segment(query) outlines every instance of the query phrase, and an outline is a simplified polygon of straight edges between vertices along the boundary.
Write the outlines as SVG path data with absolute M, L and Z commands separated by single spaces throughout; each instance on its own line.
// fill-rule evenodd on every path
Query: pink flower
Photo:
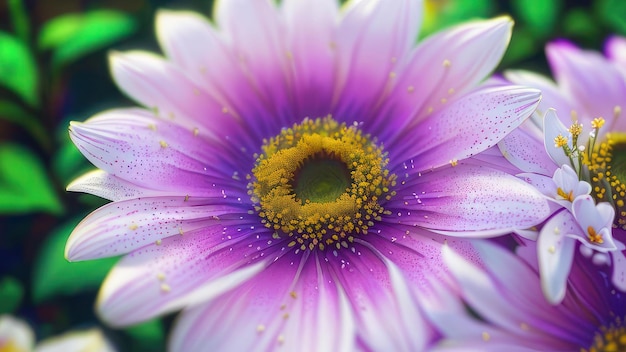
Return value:
M 549 204 L 537 190 L 511 175 L 467 159 L 493 146 L 531 114 L 539 100 L 539 91 L 515 86 L 497 87 L 478 85 L 500 60 L 510 38 L 511 21 L 507 18 L 470 23 L 442 32 L 415 46 L 422 10 L 418 1 L 354 1 L 340 11 L 335 0 L 285 0 L 278 8 L 268 1 L 236 0 L 217 2 L 214 25 L 195 13 L 162 11 L 157 16 L 157 35 L 167 59 L 146 52 L 112 53 L 111 70 L 119 87 L 145 108 L 119 109 L 103 112 L 82 123 L 71 123 L 70 136 L 79 149 L 99 169 L 78 179 L 67 189 L 91 193 L 113 201 L 92 213 L 79 224 L 67 241 L 66 256 L 72 261 L 124 255 L 103 284 L 97 306 L 100 316 L 114 326 L 128 325 L 181 309 L 169 346 L 172 351 L 217 350 L 271 350 L 280 346 L 287 350 L 421 350 L 433 338 L 432 329 L 423 320 L 418 296 L 429 275 L 444 276 L 439 251 L 444 235 L 493 236 L 533 226 L 549 215 Z M 461 252 L 468 247 L 460 240 L 450 240 Z

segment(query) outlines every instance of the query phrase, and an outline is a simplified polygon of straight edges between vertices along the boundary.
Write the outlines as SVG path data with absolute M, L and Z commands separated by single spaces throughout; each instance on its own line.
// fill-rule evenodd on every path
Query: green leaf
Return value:
M 38 82 L 36 65 L 31 53 L 24 43 L 17 38 L 5 32 L 0 31 L 0 85 L 4 86 L 17 94 L 25 101 L 32 106 L 36 106 L 38 102 L 37 93 Z
M 132 337 L 132 346 L 131 350 L 136 351 L 154 351 L 163 349 L 164 344 L 164 328 L 160 319 L 155 319 L 130 327 L 126 329 L 126 333 Z
M 607 24 L 611 29 L 619 34 L 626 35 L 626 3 L 622 0 L 597 0 L 594 4 L 600 17 L 603 21 L 603 23 Z
M 66 137 L 61 147 L 57 151 L 53 158 L 53 170 L 65 184 L 67 184 L 80 175 L 93 168 L 93 167 L 74 145 L 68 137 Z
M 23 43 L 28 43 L 30 34 L 29 31 L 29 24 L 27 14 L 24 5 L 23 0 L 8 0 L 8 5 L 14 30 Z
M 24 290 L 20 282 L 14 278 L 8 276 L 3 278 L 0 282 L 0 314 L 9 314 L 14 312 L 18 308 L 23 297 Z
M 501 64 L 503 66 L 511 65 L 516 62 L 526 59 L 532 55 L 536 54 L 540 50 L 542 49 L 542 45 L 537 40 L 535 36 L 525 27 L 525 28 L 514 30 L 510 45 L 508 47 Z
M 101 49 L 134 32 L 137 27 L 136 21 L 129 15 L 119 12 L 108 10 L 96 10 L 81 14 L 68 14 L 57 17 L 45 23 L 39 35 L 38 44 L 40 49 L 53 49 L 53 62 L 54 66 L 60 66 L 91 52 Z
M 14 124 L 19 125 L 29 132 L 44 148 L 51 148 L 51 143 L 50 136 L 46 130 L 43 127 L 38 119 L 33 114 L 28 112 L 23 108 L 14 102 L 5 100 L 0 100 L 0 119 L 4 119 Z
M 600 35 L 600 31 L 598 25 L 594 20 L 589 12 L 579 8 L 576 8 L 568 12 L 563 21 L 563 26 L 566 37 L 579 37 L 578 40 L 583 39 L 596 42 Z
M 493 0 L 449 0 L 445 1 L 437 0 L 427 0 L 425 4 L 425 15 L 421 31 L 420 32 L 420 37 L 424 37 L 439 30 L 470 19 L 483 18 L 492 17 L 495 7 Z
M 36 303 L 58 295 L 70 295 L 98 288 L 108 272 L 116 262 L 118 258 L 109 258 L 80 262 L 68 262 L 65 258 L 65 244 L 69 235 L 81 219 L 78 218 L 55 229 L 41 246 L 41 251 L 36 259 L 33 280 L 33 298 Z
M 36 211 L 44 211 L 59 214 L 64 210 L 52 186 L 44 168 L 40 160 L 29 150 L 17 145 L 8 144 L 0 145 L 0 213 L 5 214 L 12 214 Z
M 510 3 L 516 15 L 515 17 L 520 19 L 527 29 L 536 36 L 543 37 L 547 36 L 551 33 L 555 26 L 562 7 L 562 0 L 514 0 Z

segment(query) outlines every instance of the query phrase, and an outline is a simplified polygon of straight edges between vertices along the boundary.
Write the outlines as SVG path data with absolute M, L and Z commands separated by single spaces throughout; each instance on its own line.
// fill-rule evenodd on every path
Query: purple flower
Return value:
M 448 292 L 440 290 L 438 300 L 432 300 L 427 312 L 445 337 L 434 350 L 439 351 L 624 351 L 626 347 L 626 294 L 615 289 L 606 273 L 596 266 L 577 259 L 573 265 L 565 296 L 561 304 L 553 306 L 544 300 L 538 278 L 537 259 L 532 257 L 536 255 L 535 242 L 527 242 L 528 247 L 520 247 L 521 257 L 487 241 L 475 242 L 481 262 L 477 264 L 469 262 L 449 248 L 444 248 L 444 257 L 457 283 L 466 306 Z
M 282 345 L 287 350 L 421 350 L 432 337 L 432 330 L 422 318 L 418 295 L 429 275 L 444 275 L 439 254 L 444 235 L 493 236 L 533 226 L 549 216 L 549 204 L 537 190 L 515 177 L 468 158 L 493 146 L 531 114 L 539 101 L 539 91 L 515 86 L 498 87 L 478 85 L 500 60 L 510 38 L 511 22 L 508 18 L 469 23 L 435 35 L 414 47 L 422 10 L 418 1 L 352 1 L 340 11 L 335 0 L 283 1 L 279 8 L 267 1 L 237 0 L 217 2 L 214 25 L 195 13 L 162 11 L 157 16 L 157 34 L 167 59 L 146 52 L 112 53 L 110 70 L 120 88 L 145 108 L 111 110 L 70 126 L 70 136 L 79 149 L 98 169 L 74 181 L 67 189 L 91 193 L 113 201 L 92 213 L 79 224 L 67 242 L 66 255 L 71 261 L 125 255 L 105 280 L 96 307 L 102 319 L 121 327 L 183 308 L 169 344 L 173 351 L 213 350 L 270 350 Z M 462 251 L 468 248 L 461 240 L 448 241 Z
M 536 112 L 529 120 L 498 144 L 507 159 L 525 173 L 518 175 L 535 186 L 562 208 L 555 208 L 555 215 L 543 226 L 539 235 L 538 255 L 544 288 L 548 300 L 555 303 L 562 299 L 565 289 L 565 283 L 576 247 L 573 240 L 577 239 L 581 244 L 579 248 L 582 254 L 597 264 L 613 266 L 612 282 L 622 291 L 626 291 L 626 258 L 623 253 L 626 236 L 626 209 L 624 202 L 626 187 L 624 152 L 626 145 L 626 123 L 622 115 L 622 107 L 626 106 L 626 81 L 620 71 L 620 67 L 596 52 L 582 50 L 567 42 L 562 41 L 548 44 L 546 54 L 557 82 L 527 71 L 512 71 L 504 74 L 510 81 L 542 89 L 543 98 Z M 615 58 L 620 57 L 620 45 L 624 43 L 616 38 L 608 45 Z M 551 234 L 556 230 L 566 232 L 567 236 L 557 239 Z M 577 213 L 571 208 L 578 197 L 581 208 Z

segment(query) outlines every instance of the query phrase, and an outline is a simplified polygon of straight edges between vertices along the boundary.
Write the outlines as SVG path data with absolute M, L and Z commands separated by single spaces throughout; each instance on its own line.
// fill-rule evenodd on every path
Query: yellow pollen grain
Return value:
M 171 287 L 167 284 L 166 283 L 162 283 L 160 287 L 161 291 L 166 293 L 171 291 Z
M 447 59 L 446 59 L 442 62 L 442 66 L 446 68 L 447 68 L 451 66 L 451 61 Z
M 265 325 L 261 324 L 259 324 L 256 329 L 257 331 L 257 332 L 261 333 L 261 332 L 265 331 L 266 328 Z
M 291 291 L 290 294 L 290 296 L 294 299 L 298 298 L 297 297 L 297 295 L 295 291 Z
M 180 235 L 184 235 L 184 233 L 182 227 L 180 227 L 179 226 L 178 231 Z
M 185 195 L 184 200 L 184 202 L 187 202 L 189 200 L 190 196 L 189 195 Z
M 157 279 L 160 281 L 164 281 L 165 279 L 165 274 L 160 272 L 158 273 L 157 274 Z
M 554 245 L 553 245 L 549 247 L 548 250 L 549 253 L 554 254 L 556 251 L 556 249 Z
M 591 124 L 592 128 L 597 129 L 598 129 L 604 126 L 605 122 L 605 120 L 601 117 L 597 117 L 599 118 L 594 118 L 591 122 Z
M 157 246 L 162 244 L 162 240 L 160 239 L 155 241 L 155 245 L 157 245 Z
M 148 127 L 150 130 L 155 131 L 157 130 L 157 126 L 154 124 L 149 124 Z
M 615 107 L 614 105 L 613 113 L 615 117 L 618 117 L 621 113 L 622 109 L 621 106 L 617 105 Z
M 449 96 L 450 95 L 454 94 L 455 90 L 454 88 L 449 88 L 447 92 L 448 92 Z
M 572 190 L 568 193 L 563 190 L 562 188 L 558 187 L 557 190 L 557 195 L 565 200 L 568 200 L 569 202 L 573 202 L 574 198 L 573 190 Z
M 279 335 L 277 339 L 277 341 L 279 344 L 283 344 L 285 340 L 285 337 L 283 335 Z
M 168 146 L 168 144 L 164 141 L 161 140 L 159 143 L 160 143 L 161 148 L 167 148 Z
M 409 93 L 413 93 L 415 90 L 414 86 L 408 86 L 407 88 L 407 92 Z
M 227 114 L 229 111 L 230 110 L 226 107 L 223 107 L 222 109 L 222 113 Z
M 453 159 L 449 161 L 450 165 L 453 167 L 457 166 L 458 165 L 458 161 L 457 159 Z
M 601 234 L 597 233 L 595 229 L 591 226 L 588 226 L 587 230 L 588 234 L 588 238 L 590 242 L 595 243 L 601 244 L 605 241 L 603 241 L 603 237 Z
M 133 223 L 128 227 L 128 228 L 133 231 L 137 230 L 138 226 L 137 224 Z
M 483 332 L 482 335 L 482 340 L 486 342 L 490 340 L 490 338 L 491 338 L 489 333 L 487 332 Z
M 580 124 L 576 122 L 575 122 L 570 126 L 569 131 L 573 137 L 575 137 L 579 136 L 582 132 L 582 128 L 583 128 L 582 124 Z
M 392 79 L 394 79 L 396 77 L 396 73 L 392 71 L 389 73 L 389 78 Z
M 566 146 L 568 141 L 567 138 L 560 134 L 558 136 L 554 138 L 554 141 L 555 147 L 560 148 L 561 148 L 564 146 Z
M 197 128 L 193 128 L 192 132 L 194 137 L 198 135 L 199 133 L 199 129 Z

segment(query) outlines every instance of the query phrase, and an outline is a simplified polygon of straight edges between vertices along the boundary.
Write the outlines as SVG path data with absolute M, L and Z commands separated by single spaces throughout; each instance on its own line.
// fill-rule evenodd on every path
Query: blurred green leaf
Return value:
M 420 37 L 424 37 L 439 30 L 461 22 L 472 19 L 492 17 L 495 8 L 493 0 L 427 0 L 425 4 L 425 16 L 420 33 Z
M 155 319 L 127 328 L 126 331 L 133 339 L 131 351 L 150 351 L 162 349 L 164 345 L 164 328 L 160 319 Z
M 125 13 L 107 10 L 96 10 L 81 14 L 68 14 L 57 17 L 44 24 L 39 35 L 38 44 L 41 49 L 53 49 L 53 64 L 57 66 L 63 65 L 81 56 L 105 47 L 122 38 L 134 32 L 137 27 L 135 19 L 131 16 Z
M 69 295 L 88 290 L 93 290 L 99 287 L 108 272 L 118 259 L 110 258 L 70 263 L 65 258 L 65 243 L 70 233 L 81 219 L 75 219 L 55 229 L 41 246 L 41 251 L 37 257 L 35 264 L 33 279 L 33 298 L 36 303 L 57 295 Z
M 526 28 L 536 36 L 544 37 L 549 35 L 556 25 L 562 6 L 562 2 L 559 0 L 513 0 L 511 3 L 516 15 L 515 17 L 520 19 L 526 26 Z
M 602 19 L 603 23 L 607 24 L 612 30 L 622 35 L 626 35 L 626 1 L 620 0 L 598 0 L 593 4 L 597 6 L 596 7 L 599 17 Z
M 0 31 L 0 84 L 13 91 L 20 96 L 29 104 L 34 106 L 38 103 L 37 98 L 37 71 L 35 63 L 31 53 L 24 43 L 17 38 L 5 32 Z
M 8 0 L 8 5 L 11 16 L 11 20 L 13 24 L 14 31 L 23 43 L 29 43 L 29 24 L 27 14 L 24 5 L 23 0 Z
M 30 151 L 21 146 L 10 144 L 0 145 L 0 213 L 5 214 L 12 214 L 29 212 L 34 211 L 45 211 L 57 214 L 61 213 L 63 209 L 61 204 L 52 186 L 44 168 L 40 160 Z
M 513 32 L 513 36 L 502 61 L 502 64 L 506 66 L 525 59 L 533 55 L 538 51 L 543 49 L 541 45 L 537 43 L 537 38 L 526 28 L 520 29 Z
M 579 8 L 568 11 L 563 21 L 563 27 L 567 37 L 577 37 L 584 38 L 587 40 L 594 41 L 600 37 L 600 31 L 598 25 L 594 20 L 589 12 Z
M 80 175 L 93 167 L 74 145 L 68 137 L 66 137 L 63 143 L 53 158 L 53 170 L 65 184 L 67 184 Z
M 47 131 L 43 127 L 40 122 L 36 117 L 14 102 L 5 100 L 0 100 L 0 119 L 4 119 L 14 124 L 19 125 L 25 129 L 45 148 L 50 148 L 51 144 L 50 137 Z
M 8 276 L 3 278 L 0 282 L 0 314 L 9 314 L 14 312 L 19 306 L 21 302 L 23 296 L 24 290 L 20 282 L 14 278 Z

